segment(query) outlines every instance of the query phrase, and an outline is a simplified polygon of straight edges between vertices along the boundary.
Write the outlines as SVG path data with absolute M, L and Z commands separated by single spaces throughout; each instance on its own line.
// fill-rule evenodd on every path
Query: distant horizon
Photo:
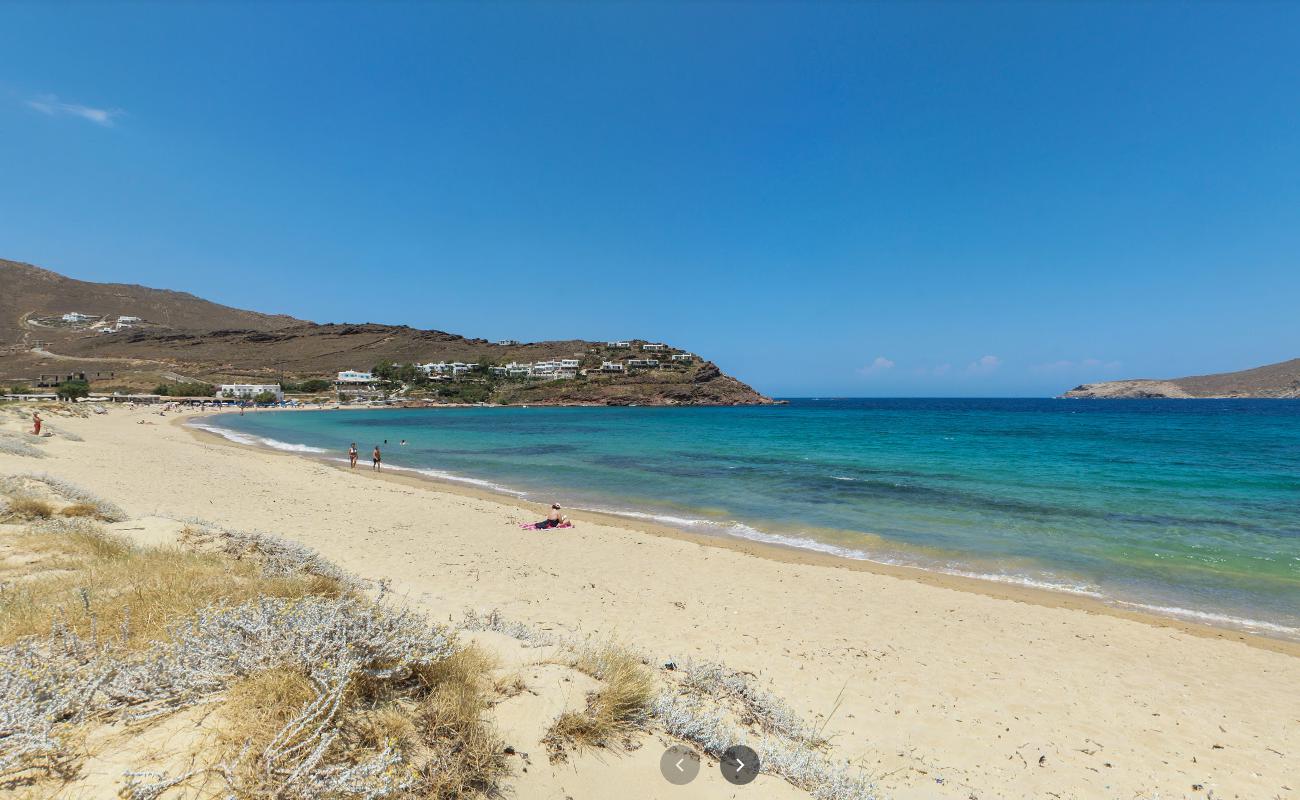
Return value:
M 1061 394 L 1083 383 L 1093 383 L 1102 381 L 1085 381 L 1061 387 L 1054 392 L 1043 394 L 884 394 L 859 395 L 830 392 L 815 392 L 807 394 L 786 394 L 767 391 L 741 374 L 736 374 L 724 364 L 718 364 L 723 371 L 746 383 L 762 394 L 778 400 L 861 400 L 890 399 L 903 400 L 1018 399 L 1060 399 L 1077 400 L 1081 398 L 1060 398 Z M 364 325 L 369 324 L 412 327 L 421 330 L 437 330 L 471 339 L 495 341 L 505 337 L 484 336 L 442 328 L 419 328 L 408 323 L 367 320 L 316 320 L 259 308 L 244 308 L 243 310 L 274 316 L 291 316 L 302 321 L 320 325 Z M 1172 380 L 1218 373 L 1195 372 L 1182 375 L 1141 376 L 1131 375 L 1105 380 Z M 220 302 L 172 287 L 141 284 L 128 280 L 107 278 L 96 282 L 140 285 L 147 289 L 185 292 L 213 302 Z M 34 262 L 10 258 L 0 253 L 0 259 L 26 264 L 79 280 L 92 280 L 87 278 L 79 278 Z M 626 335 L 617 337 L 597 337 L 587 336 L 569 337 L 588 341 L 612 341 L 617 339 L 652 340 L 642 336 Z M 1254 363 L 1239 367 L 1227 369 L 1222 372 L 1235 372 L 1292 360 L 1288 358 L 1278 362 Z M 1188 400 L 1294 399 L 1290 398 L 1178 398 L 1176 402 Z M 695 349 L 704 357 L 716 361 L 710 355 L 707 347 Z M 557 340 L 518 340 L 525 345 Z M 1132 399 L 1161 400 L 1171 398 L 1121 398 Z M 358 368 L 368 368 L 374 365 L 358 365 Z M 1115 398 L 1104 400 L 1109 403 Z
M 245 5 L 121 4 L 0 4 L 1 244 L 7 256 L 83 280 L 129 282 L 182 291 L 229 306 L 308 319 L 364 319 L 492 339 L 547 340 L 646 337 L 697 351 L 765 394 L 782 396 L 1049 397 L 1085 382 L 1214 374 L 1285 361 L 1300 355 L 1294 298 L 1300 297 L 1300 106 L 1300 4 L 926 4 L 258 4 L 255 26 Z

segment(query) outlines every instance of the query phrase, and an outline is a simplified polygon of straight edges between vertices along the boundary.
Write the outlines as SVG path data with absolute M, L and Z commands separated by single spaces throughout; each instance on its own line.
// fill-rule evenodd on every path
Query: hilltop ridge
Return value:
M 187 293 L 128 284 L 82 282 L 30 264 L 0 259 L 0 382 L 35 382 L 44 374 L 85 372 L 96 390 L 148 390 L 159 382 L 181 380 L 258 383 L 333 377 L 339 370 L 367 370 L 379 363 L 467 362 L 505 364 L 569 359 L 580 362 L 573 378 L 558 380 L 492 380 L 472 396 L 494 402 L 556 404 L 738 405 L 772 402 L 702 356 L 670 361 L 668 352 L 686 356 L 685 350 L 665 345 L 665 359 L 654 366 L 626 366 L 621 374 L 600 371 L 603 363 L 614 361 L 625 365 L 643 355 L 645 339 L 633 339 L 618 343 L 582 340 L 495 343 L 443 331 L 373 323 L 322 323 L 224 306 Z
M 1300 358 L 1239 371 L 1168 379 L 1133 379 L 1082 384 L 1062 394 L 1063 398 L 1122 399 L 1147 398 L 1193 399 L 1198 398 L 1300 398 Z

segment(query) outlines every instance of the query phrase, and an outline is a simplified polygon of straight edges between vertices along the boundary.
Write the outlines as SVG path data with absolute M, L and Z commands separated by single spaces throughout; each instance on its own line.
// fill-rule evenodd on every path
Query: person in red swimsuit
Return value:
M 43 421 L 38 412 L 33 412 L 33 435 L 38 435 L 39 437 Z

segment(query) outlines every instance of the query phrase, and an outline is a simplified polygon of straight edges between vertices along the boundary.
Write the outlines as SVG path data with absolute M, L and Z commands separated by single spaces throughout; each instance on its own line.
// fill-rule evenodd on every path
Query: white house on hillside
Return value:
M 606 346 L 610 348 L 627 349 L 631 348 L 631 342 L 627 341 L 608 341 Z
M 621 373 L 625 371 L 625 368 L 623 364 L 618 362 L 604 361 L 601 367 L 601 372 L 614 373 Z
M 646 343 L 641 346 L 642 351 L 662 351 L 667 349 L 667 345 L 660 343 Z
M 671 361 L 689 362 L 694 360 L 694 355 L 687 353 L 678 353 L 671 356 Z
M 649 368 L 653 368 L 658 367 L 660 362 L 656 359 L 628 359 L 626 363 L 628 367 Z
M 495 344 L 499 346 L 516 346 L 520 344 L 520 341 L 511 339 L 498 340 Z
M 95 318 L 91 315 L 84 314 L 77 312 L 69 312 L 62 315 L 61 319 L 65 322 L 74 323 L 88 321 Z
M 218 387 L 217 396 L 221 398 L 235 398 L 247 400 L 264 393 L 269 393 L 275 396 L 276 403 L 284 400 L 283 392 L 279 384 L 223 384 Z
M 336 384 L 368 384 L 374 382 L 374 378 L 371 372 L 363 372 L 351 370 L 337 372 Z

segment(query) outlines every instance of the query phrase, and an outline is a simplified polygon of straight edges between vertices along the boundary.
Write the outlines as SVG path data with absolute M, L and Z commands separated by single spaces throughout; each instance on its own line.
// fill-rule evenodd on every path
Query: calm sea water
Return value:
M 577 507 L 612 511 L 725 536 L 740 536 L 840 554 L 1093 595 L 1164 612 L 1300 639 L 1300 401 L 834 400 L 806 400 L 784 406 L 744 408 L 495 408 L 261 413 L 204 421 L 238 438 L 340 458 L 355 440 L 365 462 L 373 445 L 381 444 L 388 464 Z

